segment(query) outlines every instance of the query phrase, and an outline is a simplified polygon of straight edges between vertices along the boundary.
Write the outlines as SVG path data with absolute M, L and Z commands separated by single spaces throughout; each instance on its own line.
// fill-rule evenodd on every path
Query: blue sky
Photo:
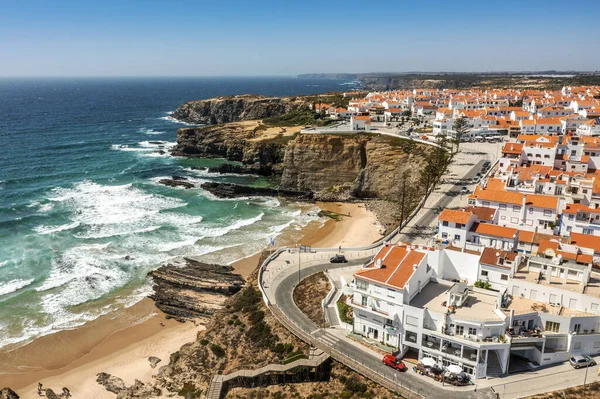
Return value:
M 325 0 L 233 1 L 224 0 L 204 1 L 137 1 L 3 0 L 0 4 L 0 76 L 166 76 L 291 75 L 310 72 L 447 71 L 566 70 L 600 70 L 600 0 L 568 2 L 551 0 L 495 1 L 400 1 L 329 1 Z

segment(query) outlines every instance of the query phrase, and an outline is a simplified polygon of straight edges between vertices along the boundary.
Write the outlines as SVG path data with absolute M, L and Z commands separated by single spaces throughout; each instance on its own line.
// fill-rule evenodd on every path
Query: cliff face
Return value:
M 280 188 L 301 191 L 314 191 L 316 197 L 324 200 L 347 199 L 351 197 L 362 198 L 384 198 L 393 196 L 400 178 L 405 171 L 412 170 L 417 174 L 423 163 L 423 157 L 415 155 L 427 152 L 426 148 L 415 148 L 412 155 L 407 153 L 401 142 L 396 142 L 385 137 L 368 135 L 330 135 L 302 134 L 288 144 L 285 153 Z
M 247 171 L 263 175 L 279 174 L 277 167 L 283 160 L 285 145 L 300 128 L 268 128 L 256 121 L 247 121 L 245 122 L 233 123 L 194 128 L 179 129 L 176 146 L 171 153 L 176 156 L 201 157 L 218 157 L 233 161 L 242 162 Z
M 171 116 L 185 122 L 199 124 L 219 124 L 247 120 L 259 119 L 282 115 L 305 104 L 303 102 L 290 99 L 285 97 L 279 98 L 249 95 L 236 95 L 238 96 L 221 97 L 204 100 L 186 102 L 177 108 Z

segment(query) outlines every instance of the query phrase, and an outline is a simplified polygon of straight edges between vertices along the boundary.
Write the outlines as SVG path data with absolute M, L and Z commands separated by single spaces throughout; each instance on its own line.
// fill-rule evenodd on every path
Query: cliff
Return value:
M 238 95 L 234 96 L 220 97 L 203 100 L 189 101 L 179 106 L 171 116 L 185 122 L 197 124 L 218 124 L 248 120 L 253 120 L 282 115 L 305 104 L 304 102 L 296 98 L 276 97 L 270 97 L 251 95 Z
M 400 180 L 406 171 L 412 172 L 416 175 L 424 164 L 424 156 L 428 150 L 427 146 L 415 144 L 403 139 L 395 139 L 384 136 L 364 134 L 348 135 L 329 135 L 301 134 L 286 147 L 283 163 L 280 188 L 298 191 L 313 191 L 316 198 L 323 200 L 335 200 L 357 198 L 388 198 L 394 196 Z
M 177 144 L 172 151 L 172 155 L 176 156 L 197 157 L 215 157 L 224 158 L 230 161 L 242 162 L 246 170 L 250 172 L 267 176 L 280 173 L 275 167 L 283 161 L 285 145 L 290 140 L 300 131 L 301 127 L 269 127 L 264 125 L 259 121 L 246 121 L 221 125 L 214 125 L 196 128 L 178 129 Z M 238 168 L 238 173 L 242 171 Z

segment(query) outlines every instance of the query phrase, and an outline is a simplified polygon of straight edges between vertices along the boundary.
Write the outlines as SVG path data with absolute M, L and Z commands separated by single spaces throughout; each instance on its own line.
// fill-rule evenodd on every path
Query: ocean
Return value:
M 175 175 L 184 176 L 196 183 L 213 180 L 247 184 L 270 184 L 266 178 L 234 175 L 218 175 L 191 168 L 218 164 L 225 160 L 175 158 L 168 155 L 168 149 L 175 144 L 177 128 L 186 126 L 169 117 L 170 112 L 185 101 L 234 94 L 295 95 L 348 90 L 347 81 L 279 77 L 275 78 L 164 78 L 9 79 L 0 80 L 0 333 L 0 346 L 26 342 L 36 337 L 75 327 L 109 312 L 132 305 L 152 291 L 146 273 L 177 256 L 196 256 L 208 262 L 226 264 L 259 251 L 283 231 L 297 230 L 316 218 L 310 208 L 296 203 L 284 203 L 274 198 L 245 198 L 221 200 L 199 188 L 188 190 L 160 185 L 157 180 Z

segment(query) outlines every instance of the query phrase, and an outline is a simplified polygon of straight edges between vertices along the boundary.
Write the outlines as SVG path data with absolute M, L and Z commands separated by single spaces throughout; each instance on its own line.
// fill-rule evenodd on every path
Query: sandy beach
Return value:
M 75 398 L 114 398 L 115 396 L 96 383 L 96 373 L 103 372 L 113 374 L 123 379 L 127 385 L 133 384 L 135 379 L 148 382 L 160 366 L 168 364 L 169 355 L 179 349 L 182 345 L 195 339 L 197 332 L 203 328 L 190 322 L 184 323 L 166 319 L 150 299 L 146 299 L 117 314 L 107 315 L 76 329 L 57 333 L 40 338 L 29 344 L 10 351 L 0 351 L 0 387 L 9 386 L 24 398 L 37 398 L 36 390 L 38 381 L 60 394 L 62 387 L 68 387 Z M 299 243 L 316 247 L 349 247 L 373 242 L 381 238 L 374 214 L 366 209 L 363 204 L 333 203 L 316 203 L 319 208 L 343 215 L 339 221 L 331 219 L 321 222 L 312 222 L 302 229 Z M 234 269 L 246 278 L 256 267 L 260 253 L 232 263 Z M 155 369 L 151 368 L 148 359 L 152 355 L 162 360 Z M 294 242 L 286 242 L 284 233 L 280 245 L 294 245 Z

